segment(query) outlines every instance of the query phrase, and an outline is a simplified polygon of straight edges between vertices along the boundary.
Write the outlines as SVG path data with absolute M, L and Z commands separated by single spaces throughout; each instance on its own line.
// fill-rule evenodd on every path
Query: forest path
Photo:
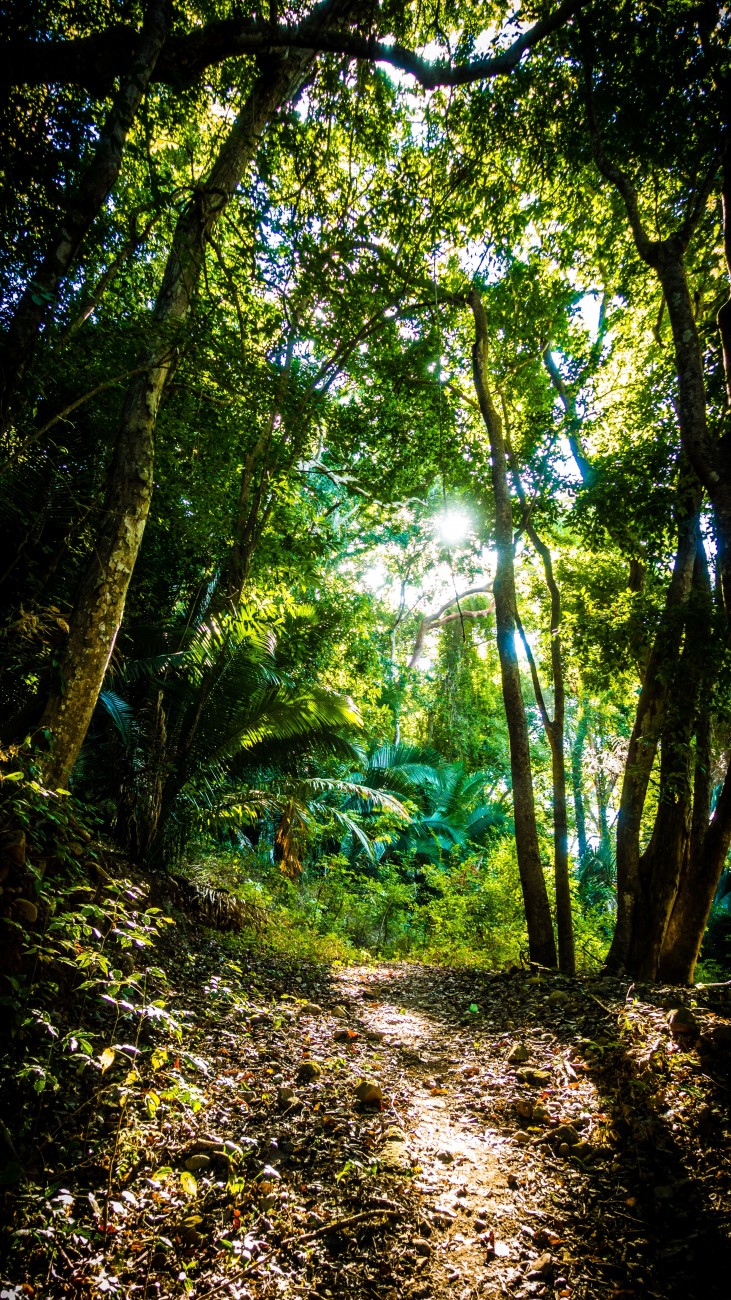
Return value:
M 618 981 L 513 971 L 498 973 L 397 963 L 344 967 L 238 946 L 210 932 L 170 942 L 161 958 L 170 980 L 165 1003 L 183 1031 L 165 1050 L 150 1043 L 130 1067 L 129 1044 L 111 1051 L 94 1094 L 49 1094 L 39 1132 L 38 1164 L 8 1206 L 7 1272 L 0 1262 L 0 1290 L 12 1297 L 105 1297 L 270 1300 L 562 1300 L 726 1300 L 731 1269 L 731 1122 L 729 990 L 632 989 Z M 675 1027 L 673 1006 L 686 1007 Z
M 441 982 L 422 968 L 410 966 L 349 968 L 336 976 L 345 1005 L 358 1005 L 358 1023 L 383 1036 L 383 1059 L 376 1062 L 376 1073 L 395 1095 L 409 1098 L 396 1117 L 402 1124 L 403 1139 L 389 1137 L 381 1152 L 381 1169 L 395 1177 L 406 1170 L 413 1172 L 415 1190 L 424 1197 L 421 1237 L 415 1238 L 417 1255 L 411 1289 L 412 1295 L 501 1296 L 515 1280 L 515 1268 L 496 1266 L 496 1260 L 514 1260 L 522 1251 L 514 1240 L 509 1247 L 504 1234 L 517 1229 L 515 1198 L 522 1179 L 513 1139 L 485 1124 L 470 1108 L 477 1089 L 500 1087 L 491 1062 L 465 1064 L 464 1044 L 456 1039 L 449 1006 L 445 1009 Z M 475 1014 L 468 1010 L 462 1029 L 473 1030 Z

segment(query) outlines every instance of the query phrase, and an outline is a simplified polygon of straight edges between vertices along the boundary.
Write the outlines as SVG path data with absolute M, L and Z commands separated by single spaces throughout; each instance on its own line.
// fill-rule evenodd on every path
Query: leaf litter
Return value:
M 192 959 L 167 961 L 175 1012 L 185 1025 L 184 1039 L 144 1049 L 103 1051 L 93 1107 L 69 1095 L 56 1098 L 56 1130 L 38 1136 L 22 1182 L 4 1189 L 3 1294 L 15 1296 L 258 1297 L 410 1297 L 414 1300 L 525 1298 L 725 1297 L 731 1260 L 729 987 L 682 991 L 516 970 L 494 974 L 402 964 L 342 968 L 249 951 L 245 971 L 210 934 Z

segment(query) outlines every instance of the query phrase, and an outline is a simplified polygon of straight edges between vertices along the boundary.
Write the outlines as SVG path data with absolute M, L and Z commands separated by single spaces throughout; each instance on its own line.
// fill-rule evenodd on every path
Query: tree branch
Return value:
M 235 56 L 254 55 L 296 48 L 343 55 L 353 59 L 387 64 L 414 77 L 424 89 L 463 85 L 511 73 L 536 44 L 570 20 L 588 0 L 565 0 L 551 13 L 520 35 L 509 47 L 488 58 L 457 65 L 442 60 L 433 62 L 396 43 L 386 43 L 370 36 L 330 31 L 307 20 L 297 26 L 235 18 L 215 21 L 183 35 L 170 36 L 163 47 L 153 80 L 179 86 L 194 82 L 208 67 Z M 103 93 L 135 51 L 138 39 L 136 31 L 119 23 L 95 35 L 69 41 L 32 41 L 19 38 L 9 43 L 3 78 L 5 85 L 79 84 L 96 93 Z

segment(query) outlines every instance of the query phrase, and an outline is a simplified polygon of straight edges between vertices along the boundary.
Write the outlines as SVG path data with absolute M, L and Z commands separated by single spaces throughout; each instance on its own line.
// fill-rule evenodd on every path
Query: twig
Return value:
M 588 996 L 603 1010 L 610 1016 L 615 1017 L 617 1013 L 609 1007 L 593 994 L 587 990 L 586 991 Z

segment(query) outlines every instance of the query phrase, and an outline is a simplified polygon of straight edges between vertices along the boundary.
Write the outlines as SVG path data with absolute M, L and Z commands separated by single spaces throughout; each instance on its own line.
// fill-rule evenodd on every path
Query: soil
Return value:
M 518 970 L 495 974 L 400 964 L 343 968 L 298 962 L 260 951 L 243 960 L 210 938 L 177 978 L 169 1003 L 185 1028 L 181 1042 L 139 1055 L 121 1043 L 91 1097 L 58 1102 L 55 1126 L 47 1112 L 26 1181 L 5 1191 L 6 1229 L 0 1296 L 263 1297 L 496 1300 L 500 1297 L 658 1297 L 662 1300 L 715 1300 L 728 1295 L 731 1220 L 729 986 L 676 990 Z

